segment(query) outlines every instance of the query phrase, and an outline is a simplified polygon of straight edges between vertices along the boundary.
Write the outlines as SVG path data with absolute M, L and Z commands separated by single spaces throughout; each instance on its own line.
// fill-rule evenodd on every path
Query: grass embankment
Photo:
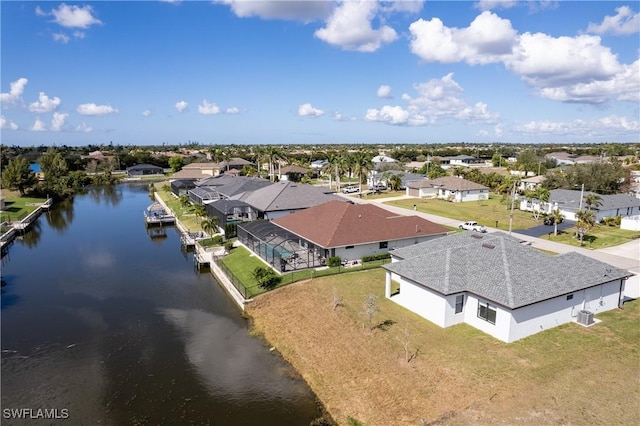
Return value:
M 9 220 L 13 222 L 20 221 L 37 209 L 37 207 L 46 201 L 46 198 L 22 197 L 18 196 L 11 196 L 4 199 L 5 207 L 0 214 L 1 218 L 0 223 Z
M 491 195 L 488 200 L 455 203 L 438 199 L 432 199 L 418 198 L 394 200 L 386 203 L 392 205 L 412 210 L 415 204 L 418 211 L 445 217 L 462 221 L 475 220 L 482 225 L 496 228 L 496 221 L 498 224 L 497 229 L 509 230 L 510 202 L 502 201 L 502 196 Z M 542 217 L 537 222 L 533 217 L 531 212 L 526 212 L 518 210 L 517 200 L 514 209 L 512 229 L 525 229 L 542 224 Z
M 161 187 L 169 182 L 163 182 L 155 183 L 155 189 L 158 194 L 180 222 L 187 228 L 188 232 L 196 232 L 202 230 L 201 225 L 201 219 L 196 216 L 192 205 L 184 207 L 181 204 L 179 200 L 171 191 L 166 191 Z
M 466 324 L 442 329 L 384 298 L 384 271 L 374 270 L 319 278 L 284 287 L 259 297 L 246 307 L 253 320 L 253 332 L 264 336 L 302 375 L 338 423 L 347 424 L 350 417 L 370 425 L 413 425 L 434 422 L 440 424 L 640 424 L 637 402 L 640 398 L 640 326 L 640 301 L 628 302 L 624 308 L 597 315 L 602 322 L 589 328 L 570 323 L 506 345 Z M 373 323 L 380 325 L 371 333 L 363 329 L 364 297 L 370 293 L 377 294 L 379 310 Z M 410 353 L 416 355 L 408 364 L 405 360 L 405 330 L 407 331 Z M 342 298 L 343 306 L 333 309 L 334 292 Z

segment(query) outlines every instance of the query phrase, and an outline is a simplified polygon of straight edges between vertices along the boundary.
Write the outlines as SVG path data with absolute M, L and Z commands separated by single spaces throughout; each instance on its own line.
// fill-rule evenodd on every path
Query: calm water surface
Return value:
M 96 188 L 42 215 L 29 233 L 14 242 L 2 262 L 1 330 L 2 358 L 1 372 L 2 408 L 68 409 L 69 419 L 56 421 L 61 424 L 95 424 L 118 425 L 139 424 L 306 425 L 320 415 L 314 397 L 304 382 L 260 341 L 249 336 L 246 322 L 237 308 L 209 273 L 194 271 L 192 255 L 181 252 L 179 234 L 170 227 L 165 238 L 151 238 L 145 229 L 142 212 L 151 202 L 145 187 L 119 185 L 111 188 Z M 50 420 L 39 422 L 7 419 L 3 412 L 1 424 L 53 424 Z

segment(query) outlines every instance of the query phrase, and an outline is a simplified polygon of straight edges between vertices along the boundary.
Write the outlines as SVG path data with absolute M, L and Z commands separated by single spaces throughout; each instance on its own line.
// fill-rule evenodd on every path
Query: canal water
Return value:
M 164 237 L 150 237 L 143 222 L 143 211 L 151 202 L 146 186 L 121 185 L 95 188 L 43 214 L 29 232 L 14 242 L 2 260 L 1 335 L 2 355 L 1 376 L 2 424 L 91 424 L 114 425 L 147 424 L 171 425 L 194 424 L 229 425 L 307 425 L 321 414 L 311 391 L 295 372 L 261 341 L 249 335 L 247 324 L 240 311 L 209 273 L 198 273 L 194 268 L 192 254 L 181 252 L 178 230 L 169 226 Z M 39 408 L 64 420 L 18 420 L 7 409 L 19 410 L 30 417 L 44 415 Z

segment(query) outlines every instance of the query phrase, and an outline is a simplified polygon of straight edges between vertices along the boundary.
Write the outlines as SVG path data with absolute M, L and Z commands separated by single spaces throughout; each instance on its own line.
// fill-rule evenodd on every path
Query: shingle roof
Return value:
M 246 202 L 257 209 L 263 212 L 274 211 L 303 209 L 311 207 L 333 200 L 345 200 L 341 197 L 334 195 L 334 192 L 326 188 L 306 184 L 302 184 L 286 181 L 272 184 L 263 188 L 232 197 Z
M 574 252 L 553 256 L 521 244 L 519 240 L 500 232 L 481 235 L 469 231 L 395 250 L 391 254 L 403 260 L 382 267 L 445 295 L 463 292 L 470 292 L 488 300 L 513 309 L 633 275 L 629 272 Z
M 640 199 L 630 195 L 624 194 L 614 194 L 606 195 L 598 194 L 588 191 L 584 191 L 584 197 L 593 194 L 600 196 L 600 206 L 591 206 L 591 210 L 604 211 L 632 207 L 640 207 Z M 552 203 L 557 202 L 559 208 L 579 210 L 580 204 L 580 190 L 555 189 L 550 191 L 549 201 Z M 582 207 L 587 208 L 586 204 L 583 199 Z
M 443 235 L 449 232 L 447 228 L 416 216 L 399 216 L 384 209 L 371 204 L 353 204 L 342 201 L 332 201 L 276 219 L 271 221 L 277 225 L 325 248 L 337 247 L 383 241 L 391 241 L 439 234 Z
M 256 177 L 237 176 L 222 174 L 217 176 L 209 177 L 200 180 L 196 182 L 196 186 L 201 187 L 215 187 L 215 189 L 226 197 L 230 197 L 258 189 L 263 188 L 272 184 L 269 180 Z
M 303 174 L 307 173 L 310 170 L 296 165 L 288 165 L 284 167 L 280 170 L 281 175 L 282 174 L 286 174 L 290 173 Z

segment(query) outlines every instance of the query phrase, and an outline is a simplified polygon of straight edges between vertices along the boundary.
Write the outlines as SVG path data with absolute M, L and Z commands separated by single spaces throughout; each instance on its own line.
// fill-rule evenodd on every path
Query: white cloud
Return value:
M 209 103 L 206 99 L 204 99 L 201 105 L 198 106 L 198 110 L 200 114 L 205 115 L 214 115 L 219 113 L 220 112 L 220 108 L 214 104 Z
M 377 92 L 377 96 L 381 98 L 392 98 L 391 87 L 387 85 L 382 85 L 378 88 Z
M 396 125 L 403 125 L 418 126 L 436 123 L 440 119 L 453 119 L 470 124 L 495 122 L 498 118 L 498 114 L 489 112 L 487 104 L 481 102 L 471 105 L 461 98 L 463 90 L 453 78 L 453 74 L 451 73 L 439 79 L 433 79 L 428 82 L 413 84 L 418 96 L 413 97 L 408 94 L 403 94 L 402 99 L 407 106 L 385 106 L 380 109 L 368 109 L 364 119 L 368 121 L 378 121 Z
M 81 28 L 85 29 L 93 25 L 102 23 L 101 21 L 93 16 L 93 9 L 90 5 L 82 6 L 76 6 L 74 5 L 70 6 L 63 3 L 56 9 L 53 9 L 50 14 L 54 16 L 54 21 L 61 26 L 69 28 Z M 39 7 L 36 11 L 37 15 Z
M 18 125 L 12 121 L 11 120 L 7 120 L 4 116 L 0 116 L 0 129 L 13 130 L 18 130 Z
M 35 14 L 38 16 L 47 16 L 47 13 L 43 11 L 40 7 L 41 6 L 36 6 L 35 10 Z
M 357 117 L 353 116 L 345 116 L 342 114 L 337 112 L 335 113 L 334 114 L 333 119 L 336 121 L 356 121 L 357 119 Z
M 227 108 L 225 112 L 228 114 L 238 114 L 240 112 L 239 108 L 235 107 L 229 107 L 231 108 Z
M 93 128 L 87 125 L 86 123 L 82 122 L 80 125 L 76 126 L 75 130 L 76 132 L 80 132 L 87 133 L 92 132 Z
M 214 3 L 219 3 L 228 5 L 236 16 L 243 18 L 252 17 L 258 17 L 264 19 L 269 19 L 292 20 L 306 22 L 310 22 L 328 17 L 332 10 L 335 8 L 336 2 L 332 1 L 287 1 L 277 0 L 273 1 L 267 0 L 256 1 L 236 0 L 214 0 Z
M 488 10 L 501 9 L 506 9 L 514 7 L 518 3 L 514 0 L 479 0 L 474 6 L 479 9 L 484 11 Z
M 31 131 L 44 131 L 46 130 L 46 126 L 45 123 L 38 118 L 36 118 L 36 119 L 32 127 L 31 126 Z
M 98 116 L 110 114 L 119 112 L 114 108 L 109 105 L 97 105 L 94 103 L 88 103 L 86 104 L 82 104 L 77 107 L 77 112 L 81 115 Z
M 180 101 L 175 104 L 175 106 L 176 110 L 181 113 L 187 110 L 188 106 L 188 103 L 184 101 Z
M 144 111 L 143 110 L 142 114 L 144 117 L 148 117 L 152 115 L 152 111 L 148 109 Z
M 411 51 L 425 61 L 446 63 L 463 62 L 475 64 L 503 63 L 508 70 L 519 76 L 542 96 L 549 99 L 567 102 L 602 103 L 612 99 L 633 101 L 640 90 L 640 80 L 637 76 L 637 66 L 620 64 L 611 49 L 602 45 L 600 36 L 586 35 L 554 37 L 543 33 L 524 33 L 520 35 L 513 29 L 509 20 L 503 19 L 492 13 L 486 11 L 479 14 L 468 27 L 459 29 L 445 26 L 438 17 L 427 21 L 421 19 L 412 23 L 409 28 L 412 36 Z
M 499 124 L 494 127 L 494 134 L 496 137 L 500 137 L 502 136 L 504 131 L 503 130 L 503 126 L 500 124 Z
M 383 10 L 387 11 L 395 12 L 416 13 L 420 12 L 423 8 L 424 0 L 394 0 L 389 7 L 385 3 L 381 5 Z
M 53 32 L 52 37 L 54 41 L 58 41 L 64 44 L 68 43 L 70 39 L 66 34 L 60 33 L 54 33 Z
M 74 31 L 73 36 L 76 38 L 80 39 L 84 39 L 86 35 L 86 33 L 82 31 Z
M 622 6 L 615 9 L 617 13 L 613 16 L 605 16 L 601 24 L 589 23 L 587 30 L 587 32 L 599 34 L 609 33 L 619 35 L 626 35 L 640 32 L 640 13 L 634 13 L 629 6 Z
M 621 101 L 627 101 L 640 102 L 640 61 L 636 61 L 634 64 L 622 66 L 622 70 L 607 80 L 595 80 L 587 82 L 581 82 L 560 87 L 549 87 L 541 88 L 539 92 L 542 97 L 553 100 L 565 102 L 576 102 L 598 104 L 604 103 L 611 99 L 615 99 Z
M 298 109 L 298 115 L 302 117 L 309 117 L 313 118 L 321 116 L 324 114 L 324 111 L 313 107 L 310 103 L 307 103 L 300 105 Z
M 372 52 L 377 50 L 384 44 L 390 43 L 396 40 L 398 36 L 394 29 L 386 25 L 382 25 L 379 29 L 372 29 L 372 22 L 378 11 L 378 1 L 362 0 L 341 3 L 326 22 L 325 27 L 314 32 L 316 37 L 332 45 L 338 46 L 346 50 L 354 50 L 364 52 Z
M 64 113 L 56 112 L 54 112 L 51 123 L 51 131 L 61 131 L 64 126 L 68 114 Z
M 637 135 L 640 130 L 640 121 L 631 119 L 624 117 L 611 116 L 593 120 L 583 120 L 579 119 L 567 122 L 541 121 L 533 121 L 520 125 L 515 126 L 515 130 L 525 134 L 540 134 L 599 138 L 610 138 L 616 135 L 633 134 Z
M 517 33 L 513 28 L 510 21 L 499 17 L 491 12 L 485 11 L 476 17 L 467 28 L 446 27 L 438 17 L 427 21 L 420 19 L 412 23 L 409 28 L 412 37 L 411 42 L 411 51 L 425 61 L 434 62 L 450 63 L 463 61 L 472 64 L 485 64 L 502 61 L 511 56 L 516 45 Z
M 38 101 L 34 102 L 29 105 L 29 109 L 31 112 L 44 113 L 50 112 L 55 110 L 59 107 L 61 103 L 61 99 L 57 97 L 50 98 L 43 92 L 39 92 L 39 96 Z
M 27 83 L 28 83 L 28 79 L 24 77 L 10 83 L 10 91 L 6 93 L 0 93 L 0 101 L 4 109 L 12 105 L 21 99 L 22 94 L 24 93 L 24 89 Z

